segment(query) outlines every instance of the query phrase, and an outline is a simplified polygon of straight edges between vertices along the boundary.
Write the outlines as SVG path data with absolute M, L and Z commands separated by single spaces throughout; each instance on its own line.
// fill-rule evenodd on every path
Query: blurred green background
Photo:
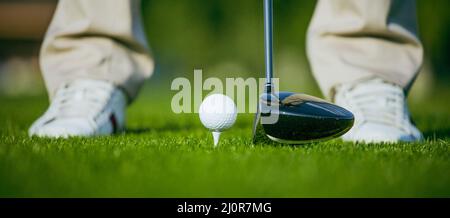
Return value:
M 157 63 L 156 72 L 149 84 L 161 84 L 166 87 L 162 91 L 170 92 L 170 81 L 177 76 L 192 76 L 194 68 L 202 68 L 206 77 L 210 76 L 227 77 L 261 77 L 263 70 L 263 27 L 262 0 L 235 1 L 237 0 L 172 0 L 168 1 L 158 0 L 142 0 L 142 9 L 148 38 Z M 10 22 L 23 22 L 15 27 L 27 30 L 33 27 L 37 33 L 8 34 L 1 27 L 8 22 L 7 18 L 0 19 L 0 92 L 5 95 L 41 95 L 45 90 L 39 72 L 37 55 L 45 28 L 44 23 L 51 19 L 51 9 L 57 2 L 53 0 L 25 0 L 19 1 L 5 0 L 0 3 L 0 13 L 2 6 L 15 4 L 28 5 L 47 5 L 48 7 L 33 10 L 35 18 L 21 21 L 16 19 Z M 276 0 L 274 4 L 275 18 L 276 75 L 281 78 L 281 89 L 286 89 L 320 95 L 315 82 L 312 77 L 305 53 L 305 34 L 317 1 Z M 436 87 L 445 86 L 450 80 L 450 15 L 447 10 L 450 6 L 450 2 L 445 0 L 423 0 L 417 2 L 421 37 L 424 43 L 426 51 L 425 64 L 411 95 L 415 99 L 423 99 L 432 94 Z M 36 28 L 38 19 L 44 20 Z M 21 13 L 17 10 L 14 13 L 15 17 Z M 287 80 L 282 78 L 299 78 Z M 28 12 L 26 17 L 32 17 Z M 28 26 L 23 24 L 28 22 Z

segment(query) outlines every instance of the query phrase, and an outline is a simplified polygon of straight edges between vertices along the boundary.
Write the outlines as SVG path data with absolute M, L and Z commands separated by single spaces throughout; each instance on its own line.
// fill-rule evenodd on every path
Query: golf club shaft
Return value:
M 265 53 L 266 75 L 266 91 L 268 94 L 272 92 L 272 88 L 273 68 L 273 0 L 264 0 L 264 14 L 265 36 Z

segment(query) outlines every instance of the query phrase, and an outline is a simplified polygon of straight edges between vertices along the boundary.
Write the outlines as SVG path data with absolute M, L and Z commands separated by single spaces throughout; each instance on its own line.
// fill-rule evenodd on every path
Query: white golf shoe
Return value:
M 336 88 L 336 94 L 334 98 L 336 104 L 345 108 L 354 113 L 355 119 L 355 123 L 353 128 L 348 133 L 343 136 L 344 141 L 375 143 L 386 142 L 390 143 L 403 142 L 410 142 L 422 140 L 423 136 L 411 121 L 404 92 L 401 87 L 385 82 L 378 78 L 359 83 L 342 85 Z
M 45 114 L 36 121 L 29 129 L 29 135 L 31 136 L 64 138 L 74 136 L 88 136 L 109 135 L 123 130 L 125 123 L 125 110 L 127 103 L 126 95 L 119 89 L 109 82 L 97 80 L 76 80 L 76 81 L 64 84 L 58 89 L 54 98 Z

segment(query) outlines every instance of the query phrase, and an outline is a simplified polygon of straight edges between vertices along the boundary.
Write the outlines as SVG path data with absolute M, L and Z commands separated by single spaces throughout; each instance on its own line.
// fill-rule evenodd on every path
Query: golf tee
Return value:
M 215 147 L 218 145 L 220 137 L 221 132 L 212 132 L 213 136 L 214 144 Z

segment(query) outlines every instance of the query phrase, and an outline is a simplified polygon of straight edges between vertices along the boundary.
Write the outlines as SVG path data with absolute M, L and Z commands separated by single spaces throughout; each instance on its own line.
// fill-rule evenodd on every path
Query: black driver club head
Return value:
M 257 114 L 256 115 L 253 130 L 253 143 L 273 141 L 285 144 L 300 144 L 309 143 L 327 140 L 339 137 L 349 131 L 353 125 L 354 121 L 354 117 L 352 113 L 343 108 L 315 97 L 304 94 L 286 92 L 282 92 L 269 96 L 265 93 L 261 96 Z M 263 120 L 270 117 L 276 119 L 268 122 Z

